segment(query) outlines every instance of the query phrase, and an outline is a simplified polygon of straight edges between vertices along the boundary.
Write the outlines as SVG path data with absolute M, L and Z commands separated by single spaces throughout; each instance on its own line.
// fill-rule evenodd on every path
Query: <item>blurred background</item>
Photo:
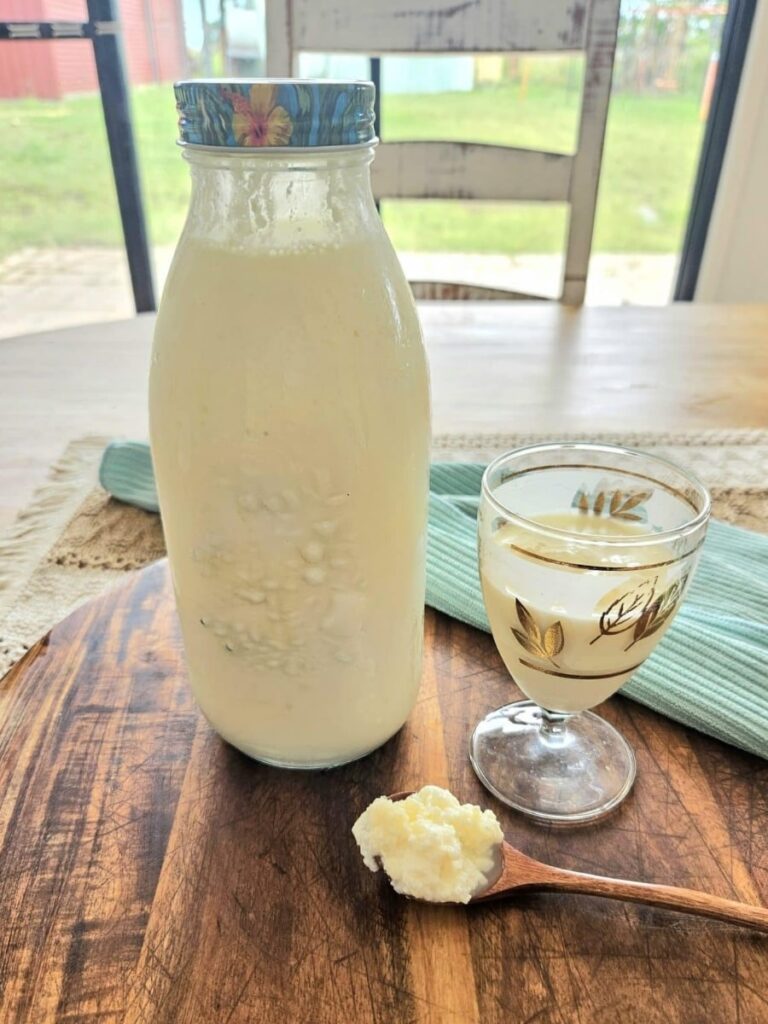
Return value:
M 133 315 L 133 305 L 91 44 L 88 40 L 0 42 L 0 204 L 0 335 Z M 726 7 L 720 0 L 623 0 L 586 301 L 593 304 L 665 304 L 671 297 L 713 85 Z M 266 38 L 264 0 L 121 0 L 120 9 L 140 173 L 159 293 L 187 207 L 188 173 L 175 144 L 176 114 L 170 82 L 184 76 L 258 76 L 264 74 Z M 575 144 L 583 69 L 581 55 L 515 55 L 386 57 L 381 60 L 381 134 L 384 139 L 452 139 L 572 151 Z M 410 277 L 449 279 L 458 276 L 478 284 L 513 287 L 546 295 L 557 294 L 566 226 L 566 207 L 555 204 L 504 204 L 398 200 L 381 204 L 385 223 Z M 84 0 L 0 0 L 0 19 L 87 20 Z M 368 78 L 371 64 L 366 56 L 307 54 L 301 57 L 301 76 Z

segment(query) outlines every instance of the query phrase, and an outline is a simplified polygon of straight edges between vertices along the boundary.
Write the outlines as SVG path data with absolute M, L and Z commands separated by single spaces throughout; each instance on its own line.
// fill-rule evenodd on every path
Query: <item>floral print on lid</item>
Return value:
M 184 144 L 234 148 L 298 148 L 365 145 L 375 141 L 373 108 L 374 86 L 369 82 L 336 81 L 272 80 L 265 79 L 248 81 L 192 80 L 176 83 L 174 88 L 179 116 L 180 143 Z

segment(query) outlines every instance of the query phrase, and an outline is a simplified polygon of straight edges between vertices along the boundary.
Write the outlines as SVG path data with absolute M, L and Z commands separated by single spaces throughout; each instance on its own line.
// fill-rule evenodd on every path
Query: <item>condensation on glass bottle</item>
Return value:
M 374 151 L 372 84 L 264 79 L 251 82 L 189 81 L 176 86 L 183 154 L 191 168 L 192 192 L 189 213 L 167 281 L 157 321 L 150 382 L 151 443 L 161 509 L 192 688 L 205 717 L 223 738 L 253 758 L 288 767 L 321 768 L 358 758 L 382 744 L 402 726 L 415 703 L 421 671 L 429 446 L 429 396 L 425 356 L 413 298 L 373 202 L 368 175 Z

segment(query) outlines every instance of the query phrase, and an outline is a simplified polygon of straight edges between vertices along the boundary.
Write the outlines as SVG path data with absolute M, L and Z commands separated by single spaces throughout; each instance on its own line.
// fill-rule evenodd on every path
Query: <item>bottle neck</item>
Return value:
M 192 189 L 190 208 L 184 235 L 228 247 L 281 250 L 290 247 L 335 246 L 382 229 L 370 188 L 370 167 L 373 157 L 372 146 L 318 152 L 307 150 L 286 153 L 264 152 L 219 152 L 189 147 L 183 151 L 191 169 Z

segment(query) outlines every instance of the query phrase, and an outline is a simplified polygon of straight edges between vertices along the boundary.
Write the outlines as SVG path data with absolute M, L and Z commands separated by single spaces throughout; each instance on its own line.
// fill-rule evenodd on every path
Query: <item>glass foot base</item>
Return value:
M 570 716 L 546 715 L 533 701 L 519 701 L 493 711 L 477 725 L 470 742 L 470 760 L 481 782 L 500 800 L 511 807 L 540 821 L 561 824 L 578 824 L 596 820 L 614 810 L 629 793 L 635 778 L 636 764 L 632 749 L 618 731 L 606 721 L 589 711 Z

